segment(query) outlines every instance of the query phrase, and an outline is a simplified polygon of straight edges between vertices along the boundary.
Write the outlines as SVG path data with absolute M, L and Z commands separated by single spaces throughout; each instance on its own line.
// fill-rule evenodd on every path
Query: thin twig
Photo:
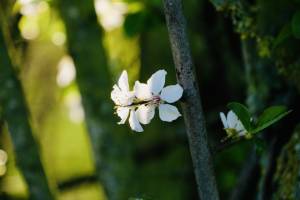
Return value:
M 229 148 L 230 147 L 236 145 L 234 144 L 238 144 L 238 143 L 243 141 L 247 139 L 244 137 L 239 137 L 239 138 L 231 140 L 229 140 L 226 142 L 222 142 L 220 145 L 216 146 L 217 147 L 213 150 L 212 155 L 214 155 L 224 150 Z
M 164 9 L 171 46 L 178 81 L 184 90 L 184 100 L 182 103 L 182 107 L 186 128 L 192 158 L 199 196 L 201 200 L 206 200 L 210 199 L 214 200 L 219 199 L 217 187 L 213 167 L 213 162 L 209 148 L 204 116 L 202 108 L 198 86 L 193 63 L 191 56 L 190 49 L 186 33 L 185 23 L 185 19 L 183 15 L 181 0 L 164 0 Z

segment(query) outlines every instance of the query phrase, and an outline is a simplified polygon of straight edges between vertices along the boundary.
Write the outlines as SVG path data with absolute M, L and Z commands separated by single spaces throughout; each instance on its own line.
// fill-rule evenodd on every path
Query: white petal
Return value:
M 111 98 L 117 106 L 118 104 L 119 106 L 119 101 L 120 103 L 119 99 L 121 94 L 121 92 L 120 88 L 116 85 L 115 86 L 114 84 L 113 89 L 111 93 Z
M 149 87 L 151 92 L 155 95 L 159 94 L 159 93 L 162 89 L 164 87 L 165 81 L 165 77 L 167 73 L 165 70 L 159 70 L 156 72 L 148 79 L 147 84 Z
M 147 84 L 141 83 L 138 81 L 136 81 L 134 87 L 135 96 L 139 99 L 142 100 L 147 100 L 152 98 L 152 95 L 150 89 Z
M 136 112 L 137 117 L 139 121 L 143 124 L 149 124 L 150 122 L 153 118 L 155 114 L 155 107 L 152 105 L 143 105 L 139 106 Z
M 134 97 L 134 93 L 132 92 L 119 90 L 121 89 L 116 85 L 114 85 L 111 94 L 111 98 L 114 102 L 116 105 L 125 106 L 131 105 Z
M 176 107 L 168 104 L 160 104 L 159 107 L 159 116 L 162 121 L 165 121 L 170 122 L 177 119 L 177 118 L 181 116 L 181 115 Z
M 137 118 L 136 113 L 134 110 L 131 110 L 130 113 L 129 122 L 131 129 L 137 132 L 143 132 L 143 129 Z
M 222 112 L 220 112 L 220 117 L 223 124 L 224 128 L 228 128 L 228 126 L 225 114 Z
M 169 103 L 173 103 L 180 99 L 183 93 L 183 88 L 178 84 L 174 85 L 171 85 L 166 87 L 162 89 L 160 97 L 165 101 Z
M 245 129 L 243 125 L 239 119 L 238 121 L 235 128 L 237 132 L 241 132 L 246 130 Z
M 227 119 L 228 127 L 231 128 L 235 128 L 236 125 L 238 121 L 238 118 L 234 112 L 230 110 L 227 115 Z
M 122 91 L 129 91 L 128 75 L 126 70 L 124 70 L 119 78 L 118 83 L 118 85 Z
M 121 105 L 126 106 L 131 105 L 133 101 L 134 97 L 134 92 L 129 92 L 130 91 L 126 92 L 123 92 L 122 94 Z
M 129 108 L 127 107 L 120 107 L 118 108 L 117 109 L 117 114 L 121 119 L 120 123 L 119 121 L 118 124 L 124 124 L 128 117 L 129 113 Z
M 247 132 L 240 120 L 238 120 L 236 127 L 236 131 L 237 131 L 239 136 L 243 136 L 246 135 Z

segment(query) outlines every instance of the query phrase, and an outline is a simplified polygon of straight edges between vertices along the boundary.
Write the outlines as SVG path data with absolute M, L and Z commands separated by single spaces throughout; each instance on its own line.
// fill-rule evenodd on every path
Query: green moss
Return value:
M 258 55 L 263 58 L 269 58 L 271 55 L 271 46 L 274 39 L 270 36 L 265 36 L 267 37 L 259 37 L 256 39 L 258 51 Z
M 300 60 L 296 60 L 295 62 L 289 64 L 289 63 L 280 62 L 278 65 L 279 65 L 279 73 L 283 75 L 287 79 L 291 81 L 295 84 L 299 91 L 300 89 L 300 78 L 299 80 L 300 74 Z
M 289 142 L 285 145 L 279 158 L 278 157 L 277 166 L 275 177 L 275 182 L 276 182 L 278 186 L 278 190 L 277 191 L 274 195 L 274 199 L 297 199 L 296 195 L 297 191 L 296 187 L 299 183 L 300 157 L 300 127 L 298 127 L 293 135 L 293 136 Z

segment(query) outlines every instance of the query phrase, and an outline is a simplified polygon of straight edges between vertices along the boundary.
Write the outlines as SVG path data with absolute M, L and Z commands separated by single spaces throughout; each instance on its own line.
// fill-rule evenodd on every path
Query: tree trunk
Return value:
M 28 112 L 25 101 L 21 84 L 17 77 L 12 63 L 9 57 L 4 38 L 4 34 L 0 30 L 0 104 L 2 109 L 3 117 L 7 123 L 9 131 L 14 147 L 17 165 L 23 175 L 28 186 L 30 199 L 35 200 L 49 200 L 53 199 L 52 195 L 50 191 L 38 151 L 38 147 L 34 139 L 30 125 Z
M 94 6 L 94 1 L 90 0 L 75 0 L 60 0 L 58 3 L 58 8 L 65 23 L 68 41 L 68 50 L 74 60 L 76 71 L 76 80 L 81 94 L 82 102 L 85 113 L 86 122 L 93 150 L 95 160 L 97 177 L 103 186 L 108 199 L 127 199 L 130 189 L 127 188 L 127 184 L 130 178 L 132 178 L 130 174 L 131 166 L 130 142 L 126 141 L 128 135 L 114 122 L 112 101 L 109 98 L 112 86 L 108 66 L 104 48 L 102 44 L 102 31 L 97 21 Z

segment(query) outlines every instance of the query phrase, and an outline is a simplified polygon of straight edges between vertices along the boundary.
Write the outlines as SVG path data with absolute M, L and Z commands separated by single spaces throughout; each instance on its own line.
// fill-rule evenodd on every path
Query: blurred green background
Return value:
M 161 122 L 157 117 L 147 126 L 142 134 L 132 132 L 127 124 L 122 126 L 117 125 L 118 117 L 113 114 L 113 106 L 109 96 L 112 86 L 124 68 L 128 71 L 131 87 L 136 79 L 145 82 L 150 75 L 159 69 L 167 70 L 167 84 L 177 83 L 164 16 L 162 4 L 160 0 L 20 0 L 1 2 L 2 29 L 8 42 L 7 48 L 22 86 L 30 114 L 29 121 L 34 134 L 50 188 L 56 199 L 65 200 L 138 199 L 160 199 L 167 200 L 198 199 L 183 119 L 181 118 L 172 123 Z M 300 76 L 299 38 L 300 16 L 296 17 L 300 4 L 297 0 L 257 1 L 190 0 L 183 2 L 189 38 L 199 84 L 211 147 L 214 149 L 225 135 L 218 113 L 226 111 L 226 104 L 231 101 L 239 101 L 247 104 L 254 115 L 258 113 L 267 105 L 282 104 L 289 106 L 294 110 L 294 114 L 261 138 L 267 145 L 258 155 L 256 165 L 260 165 L 260 176 L 264 178 L 273 138 L 287 142 L 299 121 L 299 101 Z M 243 167 L 243 163 L 249 161 L 249 155 L 260 146 L 254 139 L 233 146 L 214 155 L 215 168 L 221 199 L 228 199 L 237 182 Z M 28 186 L 16 164 L 13 144 L 7 126 L 3 124 L 0 131 L 0 147 L 8 153 L 8 162 L 0 170 L 0 199 L 28 199 Z M 254 186 L 254 197 L 260 191 L 258 180 Z M 278 139 L 283 132 L 284 140 Z

